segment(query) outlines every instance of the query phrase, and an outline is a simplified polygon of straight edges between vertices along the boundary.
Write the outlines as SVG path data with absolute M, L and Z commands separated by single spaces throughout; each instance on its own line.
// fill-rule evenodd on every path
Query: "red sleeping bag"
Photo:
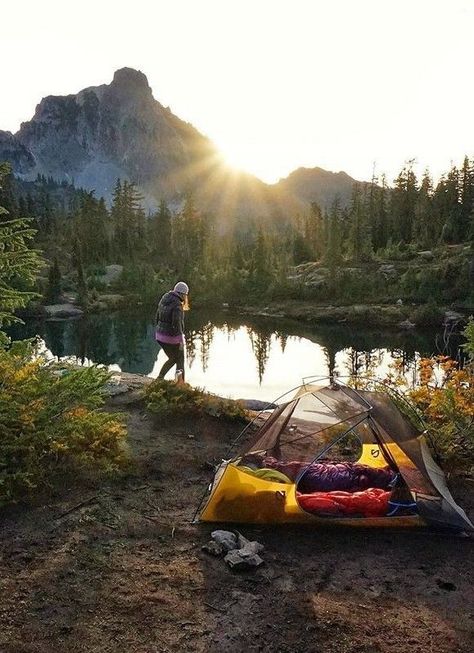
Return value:
M 325 516 L 349 516 L 380 517 L 386 515 L 388 511 L 388 502 L 391 492 L 376 488 L 369 488 L 369 489 L 352 493 L 343 491 L 321 492 L 316 492 L 308 494 L 297 493 L 297 497 L 300 507 L 309 512 Z

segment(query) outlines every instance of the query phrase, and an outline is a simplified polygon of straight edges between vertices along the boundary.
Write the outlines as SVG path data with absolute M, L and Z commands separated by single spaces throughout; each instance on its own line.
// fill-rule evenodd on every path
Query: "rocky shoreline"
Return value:
M 446 326 L 462 326 L 467 320 L 469 313 L 461 313 L 446 307 L 438 307 L 429 314 L 422 311 L 427 305 L 418 306 L 398 304 L 393 305 L 375 304 L 359 304 L 340 306 L 315 304 L 309 301 L 300 301 L 279 302 L 263 307 L 247 305 L 237 307 L 239 312 L 248 315 L 279 319 L 290 319 L 312 324 L 322 323 L 355 325 L 377 327 L 389 329 L 397 328 L 403 330 L 429 326 L 439 327 Z

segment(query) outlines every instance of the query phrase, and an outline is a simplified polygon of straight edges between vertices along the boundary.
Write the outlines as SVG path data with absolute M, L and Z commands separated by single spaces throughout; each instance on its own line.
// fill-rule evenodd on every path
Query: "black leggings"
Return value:
M 158 377 L 163 379 L 170 369 L 176 364 L 176 370 L 182 370 L 183 374 L 182 378 L 184 379 L 184 346 L 182 345 L 165 343 L 158 341 L 159 345 L 161 346 L 168 358 L 168 360 L 163 364 Z

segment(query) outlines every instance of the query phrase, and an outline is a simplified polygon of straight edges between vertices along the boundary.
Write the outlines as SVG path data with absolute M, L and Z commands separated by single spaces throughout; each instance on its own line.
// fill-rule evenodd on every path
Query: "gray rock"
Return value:
M 242 547 L 238 551 L 242 557 L 247 557 L 255 555 L 263 551 L 264 547 L 263 545 L 256 541 L 249 541 Z
M 73 318 L 80 317 L 85 312 L 78 307 L 71 304 L 55 304 L 53 305 L 47 305 L 44 307 L 47 317 L 47 318 L 56 319 Z
M 434 259 L 434 254 L 433 252 L 429 250 L 424 250 L 426 251 L 422 251 L 418 252 L 418 255 L 425 260 L 430 261 Z
M 444 322 L 445 324 L 462 322 L 464 319 L 463 315 L 457 312 L 453 311 L 446 311 L 444 315 Z
M 118 264 L 113 264 L 105 266 L 105 270 L 106 270 L 105 274 L 101 276 L 101 280 L 104 284 L 109 285 L 114 282 L 119 280 L 123 272 L 123 266 Z
M 402 299 L 398 299 L 396 303 L 399 306 L 403 305 L 403 301 Z
M 115 396 L 121 394 L 127 393 L 130 389 L 130 388 L 127 384 L 120 382 L 119 383 L 109 382 L 104 388 L 104 393 L 108 396 Z
M 322 278 L 314 279 L 313 277 L 313 279 L 303 282 L 306 287 L 316 288 L 320 288 L 326 285 L 326 280 Z
M 273 410 L 278 406 L 275 404 L 259 400 L 245 399 L 239 399 L 238 402 L 242 403 L 245 409 L 253 411 Z
M 225 551 L 221 544 L 211 539 L 208 543 L 202 546 L 202 550 L 209 554 L 214 556 L 217 557 L 221 556 Z
M 211 533 L 211 538 L 220 545 L 221 545 L 226 552 L 230 551 L 238 548 L 238 538 L 236 534 L 232 532 L 224 530 L 216 530 Z
M 224 559 L 227 564 L 231 569 L 240 570 L 254 569 L 262 565 L 264 561 L 258 554 L 248 552 L 243 549 L 239 550 L 233 550 L 228 552 Z
M 236 531 L 238 547 L 236 547 L 240 550 L 245 549 L 253 553 L 259 553 L 264 550 L 264 545 L 256 541 L 251 541 L 246 538 L 240 533 Z
M 409 330 L 415 328 L 416 325 L 408 319 L 405 320 L 401 322 L 400 322 L 398 326 L 403 329 Z
M 69 292 L 71 293 L 61 293 L 57 299 L 57 303 L 60 304 L 70 304 L 75 305 L 77 302 L 77 293 L 73 293 Z
M 386 279 L 390 278 L 394 278 L 398 276 L 398 273 L 396 267 L 392 264 L 383 264 L 385 265 L 381 265 L 378 269 L 378 272 L 383 275 Z
M 0 160 L 6 160 L 11 163 L 15 172 L 20 175 L 28 174 L 35 167 L 35 161 L 34 157 L 27 147 L 24 146 L 19 139 L 10 132 L 4 131 L 0 131 Z

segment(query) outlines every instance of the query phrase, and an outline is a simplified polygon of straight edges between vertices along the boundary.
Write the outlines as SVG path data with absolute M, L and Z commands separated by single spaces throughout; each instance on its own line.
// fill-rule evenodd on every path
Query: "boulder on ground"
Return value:
M 75 318 L 79 317 L 83 315 L 84 311 L 77 307 L 71 304 L 54 304 L 44 306 L 44 311 L 45 309 L 47 319 L 60 319 Z
M 105 274 L 101 275 L 101 280 L 105 285 L 109 285 L 119 280 L 122 274 L 123 270 L 123 266 L 118 264 L 113 264 L 105 266 Z
M 444 315 L 444 324 L 450 324 L 462 322 L 465 318 L 459 313 L 455 311 L 446 311 Z
M 239 550 L 235 550 L 228 552 L 224 559 L 228 566 L 232 569 L 239 570 L 243 570 L 256 568 L 263 564 L 263 559 L 258 554 L 252 553 L 248 553 L 243 549 Z
M 378 272 L 383 275 L 386 279 L 398 277 L 398 274 L 397 270 L 394 264 L 383 264 L 378 268 Z
M 238 548 L 238 539 L 236 534 L 230 531 L 222 530 L 216 530 L 211 533 L 211 538 L 216 542 L 226 551 L 230 551 Z
M 422 251 L 418 252 L 418 254 L 421 258 L 425 260 L 430 261 L 434 259 L 434 253 L 430 250 L 424 250 L 426 251 Z

